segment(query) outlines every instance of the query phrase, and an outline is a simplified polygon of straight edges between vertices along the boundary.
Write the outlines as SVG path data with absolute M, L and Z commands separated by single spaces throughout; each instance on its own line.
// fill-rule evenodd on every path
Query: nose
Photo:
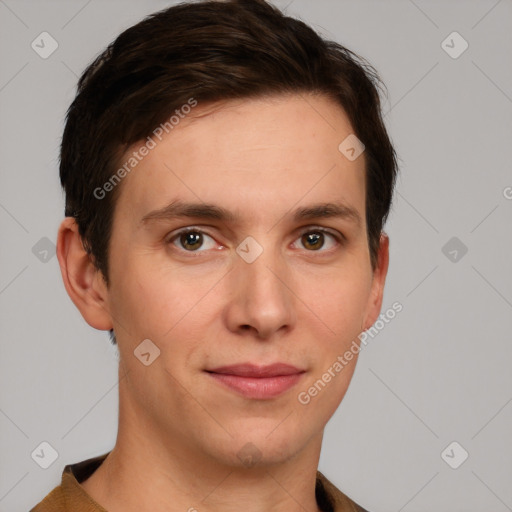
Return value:
M 293 292 L 293 283 L 291 283 L 291 274 L 282 257 L 275 251 L 265 249 L 255 261 L 249 263 L 239 256 L 235 256 L 235 268 L 228 275 L 229 299 L 224 311 L 226 324 L 230 331 L 244 335 L 251 334 L 262 340 L 270 339 L 280 332 L 282 334 L 292 329 L 296 321 L 296 297 Z

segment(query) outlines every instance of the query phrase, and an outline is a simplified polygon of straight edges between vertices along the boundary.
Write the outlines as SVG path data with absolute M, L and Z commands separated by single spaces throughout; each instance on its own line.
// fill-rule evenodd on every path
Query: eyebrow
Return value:
M 224 208 L 218 205 L 206 203 L 193 203 L 177 200 L 164 207 L 150 212 L 141 218 L 140 222 L 141 226 L 154 221 L 163 221 L 181 218 L 207 219 L 216 220 L 228 223 L 235 223 L 237 220 L 237 215 L 231 211 Z M 362 220 L 358 211 L 354 208 L 341 202 L 327 202 L 304 206 L 298 208 L 292 212 L 292 217 L 295 222 L 306 220 L 311 220 L 325 218 L 340 218 L 345 219 L 354 223 L 360 228 Z

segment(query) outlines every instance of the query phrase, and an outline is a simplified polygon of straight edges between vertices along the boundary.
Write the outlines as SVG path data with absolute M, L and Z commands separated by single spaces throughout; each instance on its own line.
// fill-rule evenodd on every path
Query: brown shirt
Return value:
M 109 453 L 74 464 L 66 466 L 63 471 L 61 484 L 53 489 L 39 504 L 32 508 L 30 512 L 108 512 L 91 498 L 80 484 L 88 478 L 101 464 L 108 454 Z M 319 508 L 324 512 L 368 512 L 356 504 L 340 491 L 318 471 L 316 483 L 316 498 Z

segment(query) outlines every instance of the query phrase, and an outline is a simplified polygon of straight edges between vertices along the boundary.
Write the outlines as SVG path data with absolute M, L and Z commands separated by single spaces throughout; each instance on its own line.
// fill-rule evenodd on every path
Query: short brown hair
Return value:
M 384 87 L 375 69 L 362 58 L 338 43 L 324 39 L 302 21 L 287 16 L 264 0 L 209 1 L 179 4 L 151 15 L 123 32 L 87 68 L 79 80 L 77 94 L 68 111 L 61 147 L 60 176 L 66 198 L 65 215 L 75 217 L 84 246 L 109 285 L 108 250 L 114 210 L 121 186 L 117 186 L 100 201 L 93 192 L 106 183 L 120 164 L 120 158 L 129 146 L 146 138 L 176 110 L 193 98 L 201 103 L 293 93 L 322 93 L 342 107 L 348 116 L 355 134 L 365 144 L 367 234 L 372 267 L 376 266 L 380 235 L 390 209 L 397 170 L 396 155 L 382 120 L 379 93 Z

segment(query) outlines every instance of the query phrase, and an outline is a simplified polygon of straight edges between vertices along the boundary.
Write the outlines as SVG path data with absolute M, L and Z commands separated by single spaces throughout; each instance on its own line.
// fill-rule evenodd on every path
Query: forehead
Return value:
M 185 116 L 160 140 L 154 139 L 155 145 L 122 182 L 122 190 L 116 210 L 130 211 L 129 215 L 137 216 L 139 221 L 152 210 L 163 208 L 175 199 L 221 205 L 224 209 L 262 221 L 268 216 L 274 218 L 281 212 L 305 205 L 322 202 L 343 203 L 355 210 L 364 220 L 364 154 L 352 161 L 339 151 L 339 144 L 354 132 L 345 111 L 324 96 L 291 95 L 247 100 L 237 100 L 215 105 L 197 106 L 189 117 Z M 126 158 L 141 145 L 143 141 L 127 151 Z

